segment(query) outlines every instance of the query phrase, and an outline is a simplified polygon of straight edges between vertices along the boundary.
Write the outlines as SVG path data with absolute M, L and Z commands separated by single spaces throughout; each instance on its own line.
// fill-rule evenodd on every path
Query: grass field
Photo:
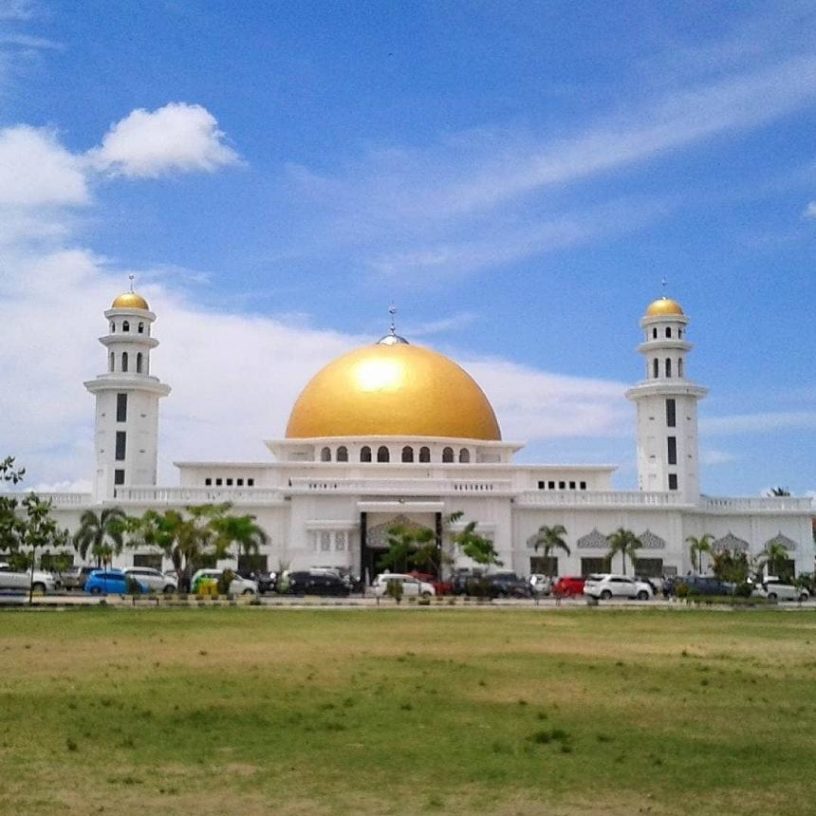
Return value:
M 172 814 L 472 814 L 776 814 L 809 816 L 816 811 L 816 616 L 812 612 L 665 610 L 492 611 L 439 609 L 274 611 L 252 608 L 84 611 L 0 613 L 0 814 L 72 814 L 153 812 Z

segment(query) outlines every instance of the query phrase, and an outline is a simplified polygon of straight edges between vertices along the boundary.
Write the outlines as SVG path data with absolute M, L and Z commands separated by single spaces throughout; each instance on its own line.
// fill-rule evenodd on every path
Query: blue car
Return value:
M 86 592 L 97 595 L 104 594 L 134 594 L 134 587 L 138 593 L 148 593 L 148 588 L 140 582 L 128 576 L 120 570 L 95 570 L 87 577 L 84 588 Z

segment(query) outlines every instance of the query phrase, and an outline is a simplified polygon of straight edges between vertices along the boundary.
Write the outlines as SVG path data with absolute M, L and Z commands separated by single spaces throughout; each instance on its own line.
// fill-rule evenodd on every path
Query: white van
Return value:
M 430 584 L 420 580 L 410 575 L 398 573 L 382 573 L 377 576 L 372 585 L 374 594 L 379 597 L 386 595 L 388 590 L 388 585 L 390 581 L 398 581 L 402 584 L 403 592 L 403 597 L 430 597 L 435 595 L 435 588 Z

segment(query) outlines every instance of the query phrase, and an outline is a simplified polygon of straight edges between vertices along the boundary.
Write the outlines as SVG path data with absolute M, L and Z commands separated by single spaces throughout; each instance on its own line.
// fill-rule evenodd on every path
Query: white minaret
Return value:
M 171 388 L 150 375 L 150 352 L 159 342 L 151 337 L 151 326 L 156 317 L 143 297 L 132 291 L 131 275 L 131 291 L 118 296 L 104 314 L 108 321 L 108 334 L 99 339 L 108 351 L 107 372 L 84 384 L 88 391 L 96 397 L 95 437 L 96 467 L 94 494 L 96 501 L 115 499 L 119 487 L 156 485 L 157 479 L 158 405 L 160 398 L 169 394 Z
M 697 402 L 707 394 L 707 389 L 694 384 L 686 378 L 686 354 L 693 346 L 684 339 L 688 319 L 677 302 L 664 296 L 650 304 L 640 322 L 646 337 L 637 349 L 645 357 L 646 379 L 626 392 L 626 397 L 636 403 L 637 412 L 637 450 L 639 486 L 642 491 L 677 491 L 687 503 L 697 503 L 700 494 L 699 477 Z

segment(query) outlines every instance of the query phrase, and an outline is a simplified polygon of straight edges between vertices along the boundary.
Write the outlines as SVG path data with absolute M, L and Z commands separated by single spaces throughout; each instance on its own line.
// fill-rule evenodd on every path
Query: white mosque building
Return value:
M 293 406 L 284 438 L 265 442 L 271 456 L 258 462 L 178 462 L 179 486 L 157 486 L 158 403 L 171 389 L 151 374 L 150 355 L 159 343 L 151 334 L 156 317 L 143 297 L 131 291 L 116 298 L 105 314 L 106 371 L 84 385 L 96 400 L 94 493 L 50 494 L 60 522 L 74 530 L 83 509 L 119 506 L 129 513 L 214 502 L 231 501 L 236 512 L 254 515 L 270 537 L 261 559 L 270 570 L 330 565 L 350 568 L 355 574 L 373 576 L 390 527 L 397 523 L 433 529 L 440 542 L 457 529 L 446 521 L 451 514 L 462 513 L 460 525 L 476 520 L 479 532 L 491 538 L 505 567 L 525 576 L 541 566 L 532 543 L 542 525 L 564 525 L 571 554 L 557 553 L 557 574 L 582 574 L 603 569 L 610 533 L 621 527 L 635 531 L 641 542 L 637 571 L 654 575 L 684 573 L 692 568 L 686 538 L 710 533 L 718 547 L 758 554 L 775 541 L 787 548 L 797 573 L 814 570 L 813 503 L 807 498 L 715 498 L 701 495 L 697 412 L 706 389 L 687 379 L 688 318 L 677 301 L 663 297 L 651 303 L 640 321 L 643 379 L 626 393 L 636 409 L 639 491 L 612 490 L 613 466 L 569 464 L 521 464 L 513 461 L 522 444 L 505 441 L 487 396 L 469 374 L 449 358 L 390 333 L 377 342 L 348 352 L 315 374 Z M 158 553 L 125 551 L 120 562 L 161 566 Z

